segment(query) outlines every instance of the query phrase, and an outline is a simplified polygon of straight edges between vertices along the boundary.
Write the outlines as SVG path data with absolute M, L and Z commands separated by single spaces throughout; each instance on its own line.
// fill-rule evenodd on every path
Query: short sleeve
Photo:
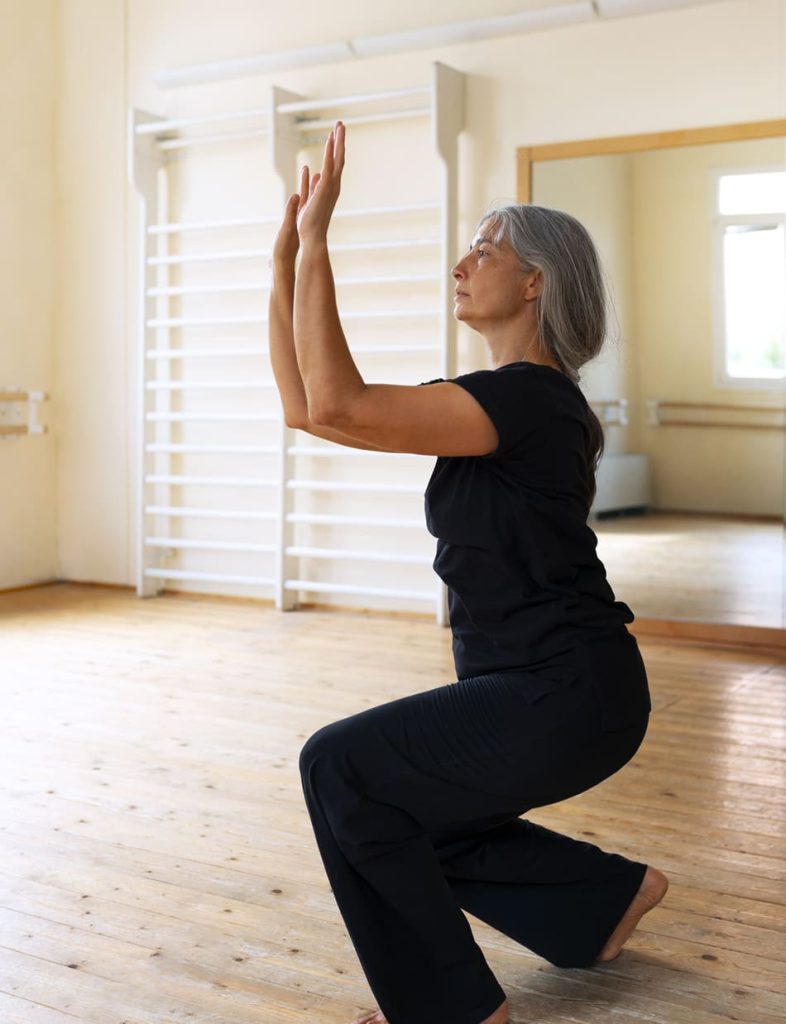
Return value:
M 525 364 L 492 370 L 481 370 L 461 375 L 453 379 L 453 383 L 458 384 L 470 393 L 482 407 L 496 428 L 499 440 L 498 448 L 488 457 L 497 457 L 513 454 L 532 437 L 543 417 L 543 398 L 542 389 L 528 372 Z
M 422 386 L 430 384 L 437 383 L 445 382 L 445 378 L 436 378 L 431 380 L 422 382 L 417 386 Z

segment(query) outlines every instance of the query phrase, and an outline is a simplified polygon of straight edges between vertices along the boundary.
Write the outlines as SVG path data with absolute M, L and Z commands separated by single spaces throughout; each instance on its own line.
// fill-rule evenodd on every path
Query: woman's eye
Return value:
M 487 255 L 487 251 L 480 249 L 478 249 L 478 256 L 483 256 Z

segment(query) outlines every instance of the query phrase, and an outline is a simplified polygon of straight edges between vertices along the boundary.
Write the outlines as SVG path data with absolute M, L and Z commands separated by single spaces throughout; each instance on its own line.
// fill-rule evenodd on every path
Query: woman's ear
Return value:
M 537 269 L 533 269 L 525 274 L 522 284 L 524 298 L 528 300 L 532 300 L 542 293 L 543 287 L 543 276 L 541 271 Z

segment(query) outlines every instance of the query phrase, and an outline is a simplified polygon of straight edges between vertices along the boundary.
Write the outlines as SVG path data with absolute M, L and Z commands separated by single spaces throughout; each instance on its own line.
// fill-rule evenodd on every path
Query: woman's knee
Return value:
M 317 762 L 333 762 L 341 753 L 346 751 L 348 741 L 347 718 L 327 724 L 320 728 L 307 739 L 299 754 L 299 765 L 301 776 L 306 776 Z
M 330 732 L 330 724 L 319 729 L 308 738 L 302 748 L 299 755 L 299 767 L 301 776 L 305 775 L 317 760 L 333 747 Z

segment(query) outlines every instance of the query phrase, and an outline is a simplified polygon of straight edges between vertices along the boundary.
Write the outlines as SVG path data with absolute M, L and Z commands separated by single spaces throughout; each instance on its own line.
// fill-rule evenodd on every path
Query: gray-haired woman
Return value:
M 299 753 L 302 785 L 315 836 L 336 901 L 379 1008 L 358 1018 L 355 1024 L 506 1024 L 508 1000 L 475 942 L 463 908 L 559 967 L 586 967 L 615 958 L 643 915 L 662 899 L 669 883 L 661 871 L 519 817 L 527 810 L 565 800 L 612 776 L 634 756 L 646 733 L 651 705 L 646 672 L 635 638 L 625 626 L 634 619 L 630 607 L 614 598 L 587 522 L 603 440 L 602 427 L 578 388 L 579 368 L 600 351 L 605 335 L 605 298 L 599 261 L 591 237 L 575 217 L 535 205 L 502 207 L 486 213 L 467 252 L 452 271 L 456 283 L 455 316 L 485 337 L 493 368 L 412 387 L 365 383 L 351 356 L 338 317 L 326 238 L 344 163 L 344 125 L 339 121 L 327 140 L 321 173 L 302 172 L 300 193 L 290 197 L 271 260 L 270 353 L 288 425 L 351 447 L 438 456 L 426 493 L 426 524 L 438 541 L 434 568 L 447 584 L 457 681 L 374 707 L 320 728 Z

